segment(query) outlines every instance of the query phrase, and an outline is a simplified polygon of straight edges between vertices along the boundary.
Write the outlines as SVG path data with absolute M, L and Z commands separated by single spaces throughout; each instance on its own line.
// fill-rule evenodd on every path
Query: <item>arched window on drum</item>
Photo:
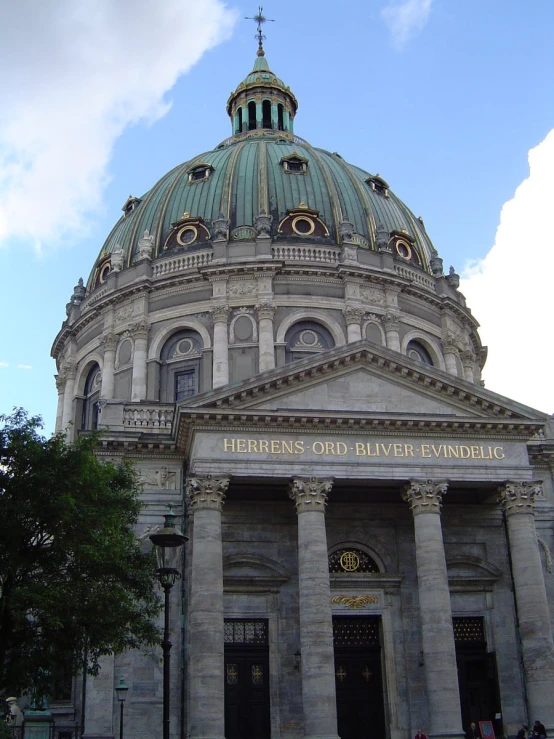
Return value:
M 333 348 L 335 344 L 332 335 L 325 327 L 318 323 L 313 321 L 302 321 L 290 327 L 285 336 L 286 345 L 285 354 L 285 359 L 287 363 L 300 359 L 304 359 Z
M 171 336 L 164 346 L 161 353 L 160 384 L 160 401 L 165 402 L 180 402 L 205 390 L 202 375 L 202 359 L 203 345 L 202 338 L 196 331 L 185 329 Z
M 430 353 L 422 343 L 418 341 L 413 340 L 408 343 L 406 350 L 406 355 L 411 359 L 418 362 L 432 366 L 434 364 Z
M 101 371 L 98 364 L 94 364 L 88 372 L 84 388 L 82 411 L 82 429 L 87 430 L 92 430 L 97 429 L 98 425 L 100 392 L 101 386 Z

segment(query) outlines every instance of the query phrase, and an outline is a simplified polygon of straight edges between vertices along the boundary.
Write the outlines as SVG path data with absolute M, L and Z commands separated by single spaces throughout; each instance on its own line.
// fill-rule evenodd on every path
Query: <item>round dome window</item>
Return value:
M 193 226 L 186 226 L 178 232 L 177 240 L 180 245 L 185 246 L 193 243 L 197 238 L 198 234 L 197 229 Z
M 298 216 L 293 220 L 292 224 L 292 228 L 295 233 L 299 235 L 310 235 L 314 232 L 315 226 L 314 222 L 310 219 L 304 216 Z
M 398 256 L 406 260 L 411 260 L 412 256 L 412 252 L 411 248 L 407 242 L 398 240 L 395 245 Z

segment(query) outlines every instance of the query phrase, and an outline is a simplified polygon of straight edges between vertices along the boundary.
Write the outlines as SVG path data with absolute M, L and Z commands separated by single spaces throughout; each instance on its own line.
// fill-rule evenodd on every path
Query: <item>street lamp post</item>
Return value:
M 170 592 L 180 574 L 175 568 L 169 566 L 168 554 L 167 550 L 181 547 L 188 539 L 175 525 L 176 517 L 172 510 L 173 506 L 169 505 L 169 511 L 165 516 L 164 528 L 150 535 L 149 538 L 157 549 L 158 562 L 159 566 L 156 571 L 159 582 L 164 591 L 164 632 L 161 644 L 163 652 L 163 739 L 169 739 L 170 735 L 170 652 L 172 645 L 170 638 L 169 624 L 170 606 L 169 600 Z
M 123 739 L 123 723 L 124 703 L 126 699 L 126 695 L 128 690 L 128 686 L 126 685 L 123 677 L 121 677 L 118 685 L 115 689 L 120 706 L 120 722 L 119 739 Z

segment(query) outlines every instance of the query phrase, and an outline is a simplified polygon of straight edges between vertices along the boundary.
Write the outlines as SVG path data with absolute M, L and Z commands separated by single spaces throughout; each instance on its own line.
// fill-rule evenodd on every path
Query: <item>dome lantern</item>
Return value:
M 297 100 L 289 88 L 270 69 L 263 46 L 264 35 L 261 30 L 261 24 L 269 20 L 262 15 L 262 7 L 254 18 L 258 25 L 257 37 L 258 43 L 257 56 L 252 70 L 231 94 L 227 103 L 227 112 L 231 119 L 233 137 L 253 131 L 280 131 L 293 134 L 293 122 L 298 106 Z

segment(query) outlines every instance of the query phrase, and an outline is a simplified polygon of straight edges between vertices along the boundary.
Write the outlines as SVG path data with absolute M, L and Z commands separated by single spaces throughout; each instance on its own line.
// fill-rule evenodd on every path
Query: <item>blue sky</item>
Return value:
M 549 340 L 554 244 L 550 215 L 554 207 L 554 3 L 550 0 L 361 0 L 282 0 L 264 5 L 264 13 L 277 21 L 265 24 L 267 58 L 273 71 L 288 83 L 300 102 L 295 133 L 371 172 L 380 174 L 424 223 L 446 265 L 463 274 L 462 290 L 479 322 L 490 354 L 485 374 L 487 387 L 548 412 L 554 412 L 554 394 L 549 369 L 553 355 Z M 145 0 L 65 0 L 37 5 L 34 0 L 0 4 L 0 259 L 0 304 L 3 326 L 0 348 L 0 414 L 18 404 L 43 415 L 48 431 L 53 428 L 57 398 L 49 349 L 65 315 L 65 305 L 79 277 L 86 278 L 129 193 L 139 197 L 173 166 L 214 147 L 231 133 L 224 106 L 228 96 L 253 66 L 256 48 L 254 24 L 242 18 L 256 14 L 257 5 L 247 1 L 169 0 L 154 4 Z

